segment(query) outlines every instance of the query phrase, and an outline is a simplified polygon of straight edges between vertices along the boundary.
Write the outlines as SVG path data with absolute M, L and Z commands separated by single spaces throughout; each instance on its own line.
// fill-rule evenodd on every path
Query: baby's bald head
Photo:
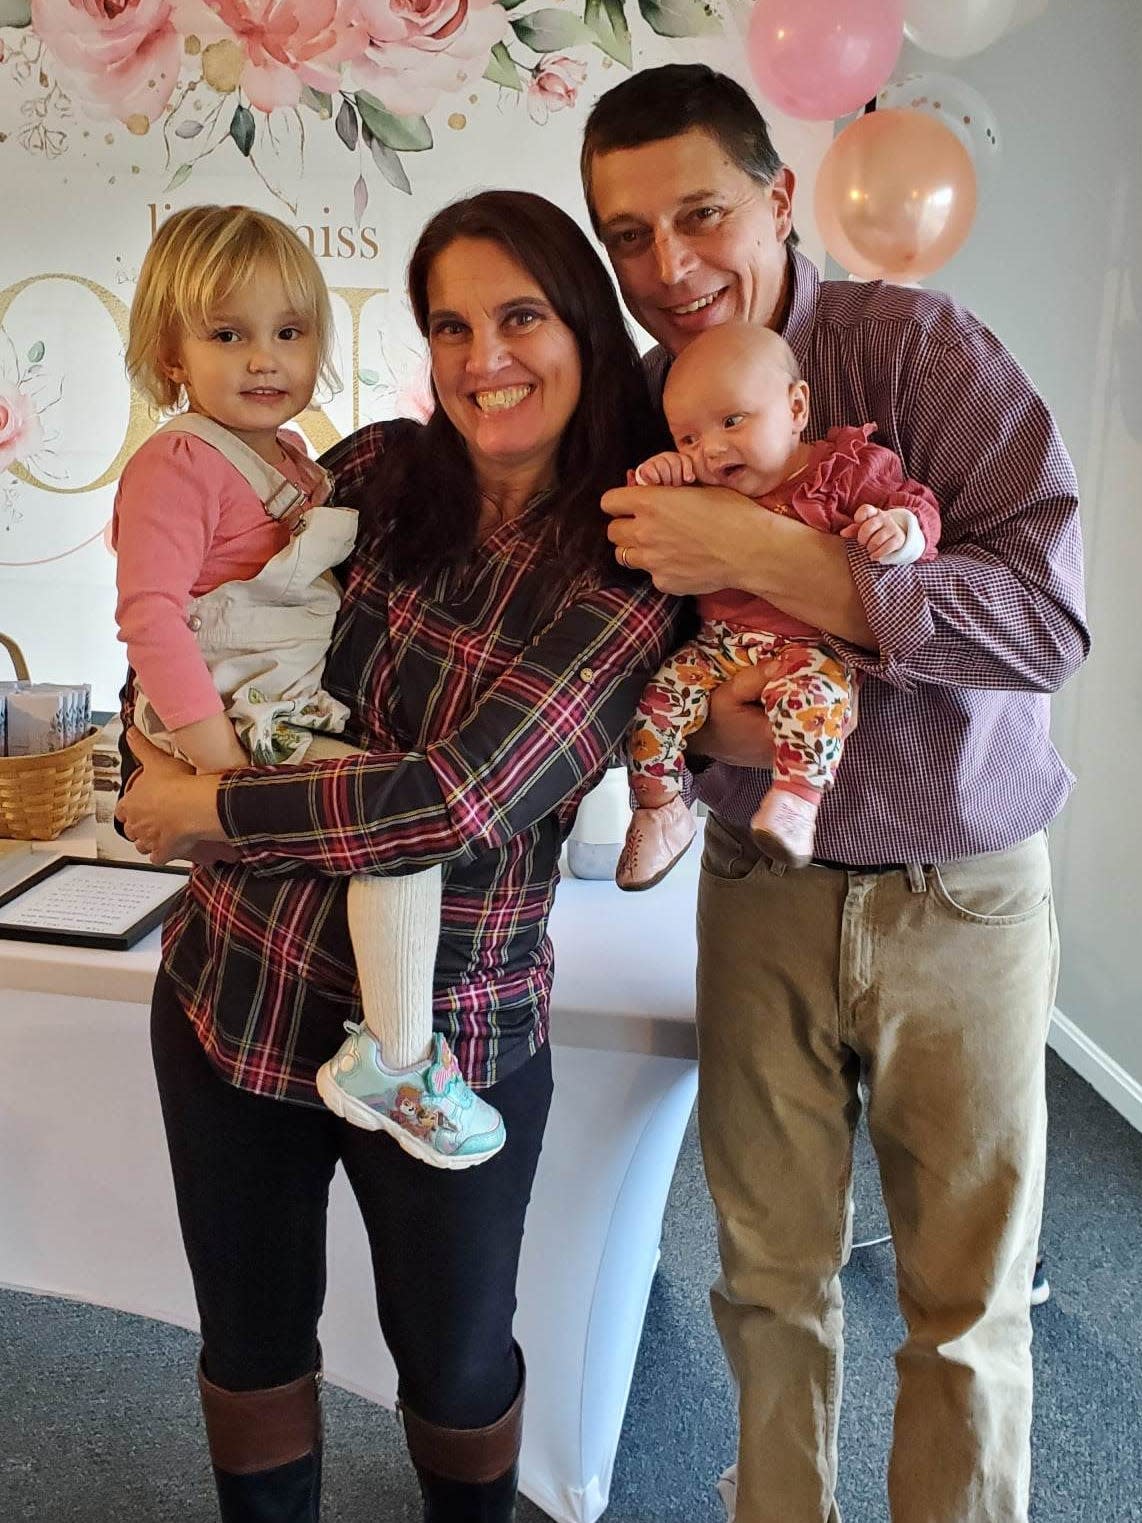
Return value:
M 790 346 L 779 334 L 761 325 L 733 322 L 710 328 L 695 336 L 674 361 L 667 376 L 666 389 L 689 384 L 696 375 L 724 374 L 732 370 L 749 374 L 762 367 L 775 367 L 791 382 L 801 380 L 799 365 Z

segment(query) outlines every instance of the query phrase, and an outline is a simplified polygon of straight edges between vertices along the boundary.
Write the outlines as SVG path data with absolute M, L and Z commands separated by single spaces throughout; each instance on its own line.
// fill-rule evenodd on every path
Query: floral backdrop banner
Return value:
M 124 665 L 113 629 L 114 569 L 106 537 L 115 483 L 126 460 L 157 422 L 126 382 L 122 360 L 131 293 L 148 240 L 168 212 L 198 202 L 242 202 L 271 210 L 298 229 L 318 258 L 333 295 L 343 390 L 306 413 L 299 423 L 316 451 L 367 419 L 423 410 L 426 400 L 423 351 L 402 294 L 404 264 L 418 231 L 435 210 L 456 196 L 489 186 L 511 186 L 549 194 L 587 226 L 576 170 L 582 122 L 594 98 L 634 68 L 701 59 L 747 82 L 739 0 L 205 0 L 0 0 L 0 534 L 0 629 L 19 640 L 37 678 L 93 681 L 97 707 L 111 708 Z M 776 121 L 779 148 L 806 180 L 833 135 L 825 125 Z

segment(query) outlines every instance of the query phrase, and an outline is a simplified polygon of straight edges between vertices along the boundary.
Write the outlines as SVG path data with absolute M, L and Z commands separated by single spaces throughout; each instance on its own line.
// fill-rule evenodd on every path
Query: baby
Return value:
M 658 454 L 639 467 L 632 480 L 639 485 L 705 485 L 730 487 L 769 511 L 798 519 L 812 528 L 854 539 L 880 565 L 900 565 L 935 556 L 939 532 L 939 506 L 929 489 L 907 477 L 896 454 L 869 441 L 876 425 L 835 428 L 819 443 L 805 443 L 810 394 L 790 348 L 779 335 L 763 327 L 727 323 L 699 334 L 671 365 L 662 402 L 677 451 Z M 771 859 L 798 868 L 811 861 L 818 808 L 825 789 L 831 787 L 853 712 L 857 674 L 817 630 L 748 592 L 727 589 L 697 598 L 702 624 L 698 635 L 671 656 L 645 690 L 626 740 L 631 784 L 637 803 L 615 875 L 620 888 L 639 891 L 658 883 L 687 849 L 696 833 L 693 817 L 681 795 L 685 740 L 706 721 L 711 691 L 745 665 L 775 663 L 761 699 L 774 737 L 772 784 L 750 821 L 754 836 Z

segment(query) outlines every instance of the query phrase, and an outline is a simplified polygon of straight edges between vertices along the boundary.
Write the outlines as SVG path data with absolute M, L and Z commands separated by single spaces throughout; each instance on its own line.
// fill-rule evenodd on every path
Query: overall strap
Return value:
M 211 418 L 192 412 L 177 415 L 163 425 L 159 431 L 190 434 L 212 446 L 242 475 L 263 505 L 267 514 L 293 533 L 309 504 L 309 496 L 228 429 Z

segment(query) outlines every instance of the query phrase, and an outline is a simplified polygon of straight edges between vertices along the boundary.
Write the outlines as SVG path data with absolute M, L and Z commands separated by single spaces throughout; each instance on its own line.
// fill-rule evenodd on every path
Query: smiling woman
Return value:
M 430 345 L 433 395 L 439 405 L 410 452 L 384 463 L 386 512 L 392 514 L 394 557 L 402 575 L 413 577 L 466 561 L 481 536 L 558 481 L 533 530 L 567 575 L 613 572 L 613 555 L 599 532 L 599 497 L 606 483 L 621 481 L 649 439 L 652 449 L 669 438 L 649 402 L 639 360 L 620 312 L 609 276 L 576 222 L 541 196 L 493 190 L 446 207 L 428 223 L 409 262 L 409 296 L 415 319 Z M 424 475 L 434 479 L 436 491 L 424 493 Z
M 144 769 L 118 805 L 127 834 L 155 858 L 181 854 L 192 840 L 228 840 L 237 860 L 198 870 L 167 928 L 151 1027 L 182 1227 L 205 1329 L 200 1391 L 227 1523 L 274 1517 L 316 1523 L 320 1469 L 316 1330 L 324 1289 L 325 1213 L 332 1170 L 343 1163 L 368 1227 L 383 1331 L 397 1367 L 405 1433 L 431 1520 L 474 1517 L 504 1523 L 513 1515 L 525 1379 L 512 1328 L 519 1248 L 552 1089 L 546 1026 L 553 966 L 547 928 L 563 839 L 629 723 L 639 691 L 673 641 L 675 603 L 615 564 L 598 501 L 656 442 L 640 362 L 604 266 L 572 218 L 538 196 L 492 191 L 446 208 L 428 224 L 409 265 L 410 303 L 430 346 L 436 409 L 429 423 L 372 423 L 325 456 L 338 504 L 360 515 L 323 680 L 365 750 L 335 760 L 197 776 L 136 741 Z M 418 1061 L 392 1097 L 369 1044 L 351 938 L 354 884 L 403 882 L 441 872 L 439 933 L 412 914 L 435 968 L 428 992 L 436 1052 L 452 1050 L 450 1063 Z M 425 1169 L 379 1132 L 345 1124 L 354 1104 L 378 1119 L 382 1111 L 426 1144 L 445 1098 L 458 1092 L 501 1113 L 500 1147 L 476 1169 Z
M 436 258 L 428 285 L 428 330 L 433 374 L 439 402 L 466 445 L 499 522 L 515 515 L 535 492 L 553 481 L 559 441 L 579 402 L 581 378 L 576 336 L 547 299 L 534 276 L 498 244 L 486 239 L 459 238 Z

